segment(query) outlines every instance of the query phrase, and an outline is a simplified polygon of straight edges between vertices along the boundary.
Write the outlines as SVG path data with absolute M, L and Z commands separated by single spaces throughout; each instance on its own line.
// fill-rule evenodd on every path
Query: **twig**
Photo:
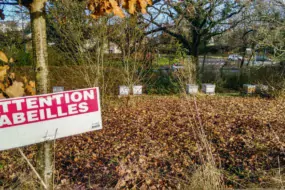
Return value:
M 280 163 L 280 159 L 278 155 L 278 173 L 280 177 L 281 189 L 283 189 L 284 188 L 282 179 L 281 170 Z
M 40 176 L 36 170 L 30 162 L 23 152 L 19 147 L 18 149 L 19 151 L 22 156 L 28 164 L 37 177 L 40 181 L 44 188 L 47 189 L 47 187 L 45 183 Z

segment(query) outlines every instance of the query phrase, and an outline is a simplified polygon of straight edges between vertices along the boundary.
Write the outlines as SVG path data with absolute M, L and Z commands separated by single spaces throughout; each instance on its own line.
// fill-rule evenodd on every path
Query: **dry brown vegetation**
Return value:
M 120 188 L 137 188 L 145 189 L 149 187 L 153 189 L 174 188 L 206 188 L 225 184 L 228 187 L 274 187 L 279 188 L 284 187 L 284 171 L 285 157 L 284 153 L 285 127 L 285 107 L 284 100 L 267 100 L 255 98 L 223 97 L 201 97 L 197 99 L 197 110 L 195 106 L 194 97 L 136 97 L 129 99 L 111 99 L 103 107 L 104 130 L 63 139 L 57 141 L 55 149 L 56 160 L 55 181 L 59 189 L 66 188 L 89 188 L 94 189 L 115 187 Z M 0 153 L 0 187 L 22 187 L 31 186 L 32 176 L 28 168 L 17 151 L 10 150 Z M 24 149 L 29 159 L 34 160 L 36 150 L 35 145 Z M 201 138 L 201 134 L 205 135 L 205 139 Z

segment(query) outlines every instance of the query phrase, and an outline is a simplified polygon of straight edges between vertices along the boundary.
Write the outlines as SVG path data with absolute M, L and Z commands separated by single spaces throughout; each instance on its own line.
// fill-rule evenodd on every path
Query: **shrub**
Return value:
M 181 89 L 181 86 L 179 81 L 178 78 L 177 79 L 172 71 L 170 71 L 161 70 L 151 74 L 154 76 L 151 76 L 146 77 L 145 81 L 147 88 L 146 90 L 148 94 L 175 94 L 180 93 Z M 146 79 L 149 77 L 149 80 L 146 81 Z

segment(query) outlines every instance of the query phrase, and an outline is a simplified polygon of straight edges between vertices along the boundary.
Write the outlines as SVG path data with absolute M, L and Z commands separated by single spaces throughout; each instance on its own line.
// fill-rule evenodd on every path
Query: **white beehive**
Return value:
M 125 96 L 129 95 L 130 90 L 128 86 L 119 86 L 119 95 L 121 96 Z
M 256 85 L 246 84 L 244 84 L 243 87 L 244 93 L 249 94 L 254 94 L 256 91 Z
M 215 93 L 215 87 L 217 87 L 213 84 L 202 84 L 202 92 L 206 94 L 209 94 L 214 95 Z
M 136 85 L 134 86 L 133 87 L 133 95 L 142 95 L 143 88 L 144 87 L 140 85 Z
M 198 93 L 198 85 L 188 84 L 186 86 L 186 93 L 189 94 L 193 95 Z
M 256 92 L 260 94 L 264 94 L 268 93 L 269 89 L 270 88 L 266 85 L 257 85 L 256 88 Z

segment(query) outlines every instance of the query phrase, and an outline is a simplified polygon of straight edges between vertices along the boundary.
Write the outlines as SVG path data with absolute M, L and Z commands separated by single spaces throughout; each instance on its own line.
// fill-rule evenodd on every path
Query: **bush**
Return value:
M 148 94 L 176 94 L 181 92 L 181 86 L 179 81 L 178 78 L 175 77 L 172 71 L 166 72 L 168 71 L 162 70 L 161 70 L 157 72 L 152 72 L 152 76 L 147 76 L 145 80 L 146 86 L 147 84 L 147 88 L 146 90 Z M 149 79 L 147 82 L 146 79 L 149 78 Z
M 272 66 L 272 65 L 268 66 L 252 67 L 245 67 L 241 69 L 236 67 L 223 67 L 221 68 L 209 65 L 207 65 L 202 76 L 202 83 L 216 83 L 216 88 L 218 92 L 223 92 L 227 89 L 232 90 L 241 90 L 244 84 L 261 84 L 269 86 L 270 92 L 270 96 L 279 96 L 285 93 L 285 66 L 276 65 Z

